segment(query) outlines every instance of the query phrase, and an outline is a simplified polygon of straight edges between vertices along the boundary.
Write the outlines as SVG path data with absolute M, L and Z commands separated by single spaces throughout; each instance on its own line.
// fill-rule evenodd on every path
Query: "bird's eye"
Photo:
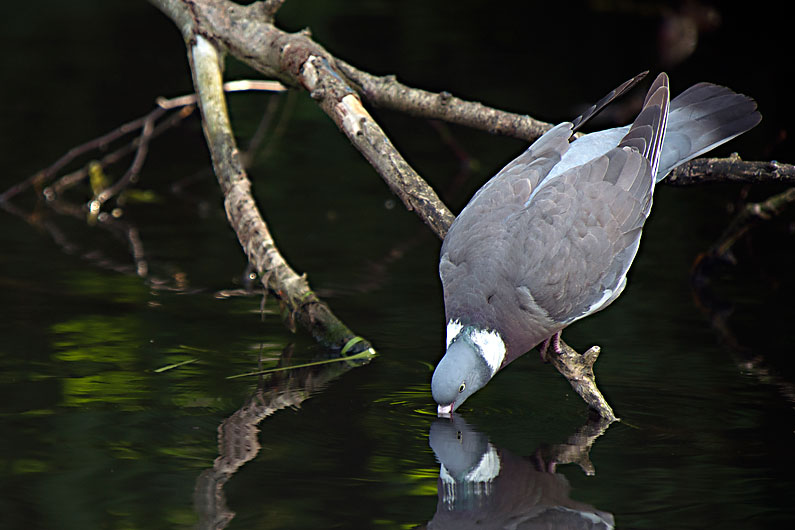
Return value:
M 465 390 L 466 386 L 467 385 L 463 382 L 462 382 L 458 389 L 458 392 L 461 393 Z

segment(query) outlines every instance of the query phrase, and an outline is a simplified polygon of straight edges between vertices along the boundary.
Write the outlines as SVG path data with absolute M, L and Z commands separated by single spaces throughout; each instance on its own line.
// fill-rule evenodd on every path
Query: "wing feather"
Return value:
M 644 156 L 633 148 L 625 147 L 612 150 L 592 163 L 569 170 L 541 189 L 533 200 L 532 207 L 517 215 L 510 227 L 511 237 L 552 243 L 537 249 L 542 255 L 534 267 L 524 267 L 515 287 L 527 289 L 541 308 L 558 322 L 569 323 L 601 308 L 613 298 L 609 296 L 623 288 L 626 273 L 634 259 L 642 227 L 647 217 L 647 195 L 652 183 L 651 168 Z

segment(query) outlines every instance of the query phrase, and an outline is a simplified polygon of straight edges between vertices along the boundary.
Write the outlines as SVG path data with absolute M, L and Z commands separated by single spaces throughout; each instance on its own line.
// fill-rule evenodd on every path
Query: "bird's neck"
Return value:
M 505 359 L 507 349 L 504 341 L 501 335 L 498 331 L 491 329 L 483 329 L 476 326 L 463 324 L 460 319 L 451 319 L 447 325 L 447 337 L 446 344 L 448 348 L 453 341 L 460 335 L 464 335 L 465 339 L 469 341 L 477 347 L 479 353 L 487 363 L 493 376 L 500 369 Z

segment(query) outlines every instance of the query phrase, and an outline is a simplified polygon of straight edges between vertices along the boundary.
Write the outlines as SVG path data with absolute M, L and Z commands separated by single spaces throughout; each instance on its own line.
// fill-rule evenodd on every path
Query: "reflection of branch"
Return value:
M 706 254 L 713 258 L 719 258 L 727 256 L 732 246 L 755 225 L 762 221 L 766 221 L 781 214 L 787 207 L 795 203 L 795 186 L 770 197 L 761 202 L 746 204 L 731 222 L 717 242 L 712 245 Z
M 734 304 L 718 296 L 711 287 L 711 281 L 717 266 L 736 263 L 732 250 L 735 244 L 756 225 L 779 215 L 795 201 L 795 188 L 790 188 L 760 202 L 746 204 L 734 218 L 715 243 L 697 257 L 691 272 L 691 285 L 697 306 L 707 317 L 722 343 L 736 355 L 737 363 L 741 370 L 752 374 L 762 381 L 775 386 L 790 403 L 795 404 L 795 385 L 780 375 L 767 359 L 768 355 L 776 352 L 768 352 L 760 341 L 745 345 L 737 337 L 732 328 L 730 318 L 734 311 Z
M 259 423 L 279 410 L 299 407 L 304 401 L 323 388 L 331 381 L 353 368 L 369 361 L 341 362 L 314 367 L 274 373 L 263 388 L 259 389 L 244 405 L 220 424 L 218 428 L 218 443 L 219 455 L 214 462 L 213 467 L 203 472 L 196 481 L 194 501 L 200 516 L 199 528 L 216 529 L 224 528 L 235 515 L 227 509 L 223 487 L 239 468 L 256 457 L 261 447 L 259 441 Z M 293 345 L 289 345 L 281 355 L 280 365 L 291 356 Z
M 596 417 L 592 416 L 579 430 L 568 439 L 566 443 L 554 445 L 550 448 L 542 452 L 545 459 L 553 464 L 564 464 L 575 463 L 589 476 L 595 475 L 595 468 L 589 457 L 590 450 L 594 442 L 605 432 L 613 421 L 602 416 Z
M 733 305 L 728 301 L 718 298 L 709 286 L 710 280 L 708 270 L 713 260 L 701 258 L 697 263 L 692 274 L 691 283 L 693 287 L 693 293 L 697 300 L 697 305 L 708 318 L 712 327 L 717 333 L 721 343 L 734 353 L 736 363 L 741 371 L 755 376 L 758 380 L 775 387 L 779 392 L 790 404 L 795 405 L 795 384 L 780 375 L 767 359 L 765 353 L 770 353 L 765 350 L 763 344 L 755 344 L 747 345 L 742 343 L 735 334 L 730 324 L 730 317 L 734 311 Z
M 99 268 L 127 275 L 134 275 L 144 279 L 152 289 L 163 290 L 186 291 L 187 285 L 181 272 L 167 279 L 151 275 L 142 240 L 136 226 L 105 213 L 101 213 L 92 225 L 106 231 L 126 245 L 134 264 L 122 262 L 108 256 L 103 249 L 82 250 L 78 244 L 72 242 L 57 224 L 47 218 L 46 214 L 38 212 L 29 213 L 8 202 L 0 202 L 0 206 L 6 211 L 47 232 L 55 243 L 67 254 L 79 256 Z M 55 213 L 85 221 L 86 213 L 83 206 L 56 199 L 47 204 Z

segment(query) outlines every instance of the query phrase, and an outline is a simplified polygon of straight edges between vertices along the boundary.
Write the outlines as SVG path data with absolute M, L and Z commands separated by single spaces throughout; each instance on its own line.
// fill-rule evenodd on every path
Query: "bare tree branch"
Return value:
M 356 351 L 370 348 L 369 343 L 353 334 L 310 289 L 305 275 L 299 276 L 286 262 L 277 249 L 251 194 L 251 184 L 246 174 L 233 135 L 224 96 L 219 52 L 212 43 L 200 35 L 196 35 L 189 48 L 191 68 L 203 118 L 202 122 L 217 178 L 224 195 L 224 204 L 228 218 L 250 262 L 256 269 L 264 285 L 278 296 L 286 306 L 288 322 L 296 320 L 312 333 L 316 340 L 328 347 L 342 350 L 357 342 Z
M 143 127 L 146 122 L 151 119 L 152 113 L 162 114 L 162 110 L 156 109 L 151 113 L 131 121 L 100 137 L 73 148 L 63 155 L 53 164 L 11 187 L 0 195 L 0 203 L 9 200 L 33 185 L 43 186 L 52 180 L 58 173 L 62 169 L 77 158 L 94 150 L 101 150 L 114 141 Z M 138 148 L 139 143 L 135 141 L 127 145 L 112 155 L 114 161 Z M 75 182 L 81 180 L 87 176 L 87 170 L 77 175 L 73 175 L 65 181 L 65 187 L 71 185 Z
M 593 368 L 601 350 L 599 346 L 593 346 L 581 355 L 567 344 L 560 338 L 559 342 L 561 353 L 557 354 L 550 347 L 545 354 L 545 358 L 550 361 L 561 374 L 567 379 L 574 390 L 588 405 L 592 409 L 608 422 L 619 421 L 617 417 L 597 386 Z
M 695 159 L 677 168 L 663 182 L 670 185 L 683 186 L 696 184 L 717 182 L 772 183 L 779 182 L 791 185 L 795 184 L 795 165 L 782 163 L 775 161 L 744 161 L 735 153 L 727 158 L 701 158 Z
M 96 162 L 99 168 L 104 169 L 120 161 L 132 152 L 136 152 L 132 165 L 128 169 L 125 175 L 138 174 L 147 154 L 142 142 L 148 147 L 148 143 L 166 131 L 176 126 L 193 113 L 195 106 L 187 106 L 173 113 L 151 129 L 147 134 L 142 134 L 148 124 L 154 124 L 155 120 L 163 114 L 163 109 L 157 108 L 141 118 L 130 122 L 126 125 L 135 124 L 135 127 L 122 127 L 106 134 L 105 138 L 113 137 L 114 140 L 132 132 L 138 128 L 142 128 L 142 133 L 138 137 L 109 153 Z M 30 179 L 40 186 L 48 182 L 54 178 L 60 168 L 93 149 L 104 149 L 107 144 L 97 144 L 97 140 L 92 140 L 80 147 L 70 151 L 51 166 L 37 173 Z M 83 167 L 65 175 L 43 190 L 44 197 L 49 201 L 55 200 L 63 193 L 81 182 L 89 176 L 91 164 L 87 164 Z M 131 178 L 122 177 L 123 185 L 116 190 L 116 194 L 132 182 Z M 15 194 L 22 190 L 15 190 Z
M 440 238 L 444 237 L 454 217 L 434 191 L 403 158 L 380 127 L 364 108 L 358 96 L 351 89 L 332 69 L 327 59 L 321 56 L 311 55 L 303 65 L 301 79 L 311 95 L 383 178 L 392 190 L 404 203 L 408 209 L 417 213 Z
M 397 81 L 393 75 L 378 77 L 362 71 L 337 58 L 336 64 L 366 100 L 374 105 L 403 112 L 413 116 L 442 120 L 452 123 L 486 131 L 490 133 L 514 137 L 530 142 L 536 139 L 553 126 L 525 115 L 521 115 L 491 108 L 477 102 L 464 101 L 447 92 L 434 93 L 409 87 Z

